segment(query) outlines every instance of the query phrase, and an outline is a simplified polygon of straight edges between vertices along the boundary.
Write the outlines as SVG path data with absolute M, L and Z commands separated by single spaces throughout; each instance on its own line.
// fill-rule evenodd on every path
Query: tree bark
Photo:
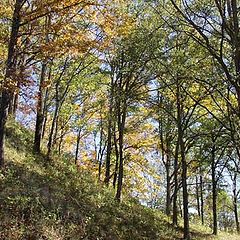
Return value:
M 44 120 L 43 105 L 43 85 L 45 78 L 46 69 L 46 65 L 44 62 L 42 65 L 40 80 L 38 93 L 37 106 L 37 112 L 35 129 L 34 146 L 34 150 L 36 153 L 40 153 L 41 141 L 42 137 L 43 125 Z
M 56 124 L 56 123 L 58 116 L 59 104 L 59 100 L 56 100 L 56 102 L 54 114 L 52 122 L 50 131 L 49 136 L 47 147 L 47 158 L 49 161 L 52 149 L 52 147 L 54 139 L 53 136 L 54 138 L 54 132 Z
M 113 112 L 114 88 L 114 80 L 112 76 L 111 80 L 110 93 L 109 107 L 108 120 L 108 125 L 107 140 L 107 144 L 106 161 L 105 179 L 104 181 L 107 186 L 109 185 L 110 177 L 111 156 L 112 148 L 112 128 L 113 116 Z
M 212 181 L 212 206 L 213 224 L 213 234 L 216 235 L 217 235 L 217 202 L 217 183 L 215 173 L 215 143 L 213 140 L 213 145 L 211 153 L 211 163 Z
M 11 78 L 14 74 L 15 71 L 14 66 L 16 55 L 16 48 L 21 18 L 20 13 L 24 0 L 16 0 L 14 7 L 14 11 L 12 21 L 12 25 L 9 44 L 8 45 L 8 55 L 6 65 L 6 71 L 4 80 L 3 84 L 2 97 L 0 108 L 0 167 L 4 167 L 4 146 L 5 130 L 5 126 L 8 115 L 8 108 L 11 101 L 11 98 L 13 93 L 15 89 L 11 89 L 17 84 L 11 83 Z
M 174 164 L 174 185 L 173 202 L 173 220 L 172 218 L 173 226 L 175 226 L 175 228 L 178 224 L 178 210 L 177 203 L 178 187 L 178 162 L 179 146 L 179 140 L 177 140 L 175 153 Z
M 180 139 L 181 156 L 182 164 L 182 179 L 183 197 L 183 209 L 184 227 L 184 239 L 188 240 L 189 239 L 190 239 L 189 225 L 189 221 L 188 204 L 188 198 L 187 181 L 187 164 L 185 156 L 185 150 L 184 146 L 183 139 Z
M 115 190 L 117 179 L 118 174 L 119 160 L 119 153 L 118 149 L 117 142 L 116 132 L 114 132 L 114 137 L 115 153 L 116 159 L 115 166 L 114 175 L 113 182 L 113 186 Z
M 184 139 L 183 121 L 183 109 L 180 90 L 180 85 L 181 84 L 177 83 L 177 123 L 178 131 L 179 143 L 181 159 L 182 180 L 182 185 L 183 193 L 182 191 L 183 203 L 183 210 L 184 230 L 184 239 L 186 240 L 190 240 L 189 223 L 188 202 L 188 198 L 187 179 L 187 163 L 185 153 L 185 145 L 183 137 Z
M 237 232 L 239 233 L 240 231 L 239 221 L 238 212 L 238 201 L 237 186 L 237 174 L 238 173 L 234 172 L 233 181 L 233 198 L 234 212 L 236 227 Z
M 119 89 L 117 97 L 118 98 L 118 102 L 117 106 L 118 110 L 118 121 L 119 145 L 119 150 L 118 148 L 119 154 L 119 168 L 118 175 L 117 190 L 115 198 L 120 202 L 121 198 L 123 181 L 124 172 L 124 168 L 123 166 L 124 162 L 123 145 L 124 135 L 125 125 L 127 110 L 126 93 L 123 93 L 121 90 L 123 89 Z M 121 88 L 121 83 L 120 81 L 119 88 Z
M 171 185 L 170 168 L 170 158 L 169 153 L 167 148 L 166 160 L 166 179 L 167 181 L 166 192 L 167 190 L 166 195 L 166 215 L 169 216 L 170 216 L 171 210 Z M 168 148 L 169 146 L 166 147 Z
M 203 191 L 203 185 L 202 174 L 200 177 L 200 197 L 201 201 L 200 199 L 201 207 L 201 220 L 203 226 L 204 224 L 204 206 Z
M 81 128 L 79 128 L 77 136 L 76 150 L 75 153 L 75 164 L 77 164 L 78 157 L 79 153 L 80 142 L 81 138 Z
M 99 115 L 101 116 L 100 123 L 100 137 L 99 150 L 97 155 L 98 165 L 98 181 L 102 180 L 101 179 L 102 167 L 102 159 L 104 151 L 105 146 L 102 146 L 106 144 L 103 144 L 104 140 L 103 141 L 104 133 L 103 122 L 102 113 Z
M 198 216 L 201 217 L 200 200 L 199 199 L 199 189 L 198 180 L 198 176 L 196 176 L 196 194 L 197 208 Z

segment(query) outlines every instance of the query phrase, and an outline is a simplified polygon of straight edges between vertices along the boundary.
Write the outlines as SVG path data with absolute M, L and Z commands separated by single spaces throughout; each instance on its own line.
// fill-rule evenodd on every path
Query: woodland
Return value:
M 12 240 L 17 239 L 113 239 L 186 239 L 240 239 L 239 207 L 240 193 L 240 2 L 235 0 L 54 0 L 0 0 L 0 219 L 0 239 Z

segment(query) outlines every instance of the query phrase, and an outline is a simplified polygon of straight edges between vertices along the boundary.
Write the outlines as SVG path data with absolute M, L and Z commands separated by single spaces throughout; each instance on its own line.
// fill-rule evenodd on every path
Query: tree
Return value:
M 12 18 L 12 22 L 10 38 L 8 46 L 8 54 L 7 58 L 5 76 L 4 81 L 2 84 L 1 100 L 0 109 L 0 166 L 3 167 L 4 165 L 4 144 L 5 126 L 8 114 L 8 108 L 9 108 L 13 92 L 14 92 L 14 87 L 16 84 L 16 80 L 14 80 L 14 75 L 16 59 L 16 49 L 21 19 L 21 10 L 25 1 L 23 0 L 16 0 L 14 7 L 14 10 Z

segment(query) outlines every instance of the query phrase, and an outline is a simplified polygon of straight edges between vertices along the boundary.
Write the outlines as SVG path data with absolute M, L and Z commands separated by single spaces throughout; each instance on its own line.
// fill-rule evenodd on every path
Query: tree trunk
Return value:
M 53 141 L 54 141 L 53 137 L 55 136 L 53 136 L 56 124 L 56 123 L 58 116 L 59 104 L 59 100 L 56 100 L 56 104 L 53 118 L 51 127 L 49 135 L 49 138 L 47 146 L 47 158 L 49 161 L 52 149 Z
M 18 107 L 19 91 L 20 86 L 20 82 L 17 82 L 17 88 L 14 92 L 11 97 L 10 102 L 8 113 L 10 115 L 14 118 L 16 117 L 16 112 Z
M 187 164 L 185 156 L 185 150 L 183 140 L 180 140 L 181 155 L 182 165 L 182 179 L 183 197 L 183 209 L 184 227 L 184 239 L 188 240 L 189 238 L 190 240 L 189 226 L 189 222 L 188 205 L 188 198 L 187 181 Z
M 237 186 L 237 174 L 238 173 L 234 172 L 233 183 L 233 198 L 234 212 L 236 227 L 237 232 L 239 233 L 240 231 L 239 221 L 238 212 L 238 201 Z
M 97 155 L 98 165 L 98 181 L 102 180 L 101 179 L 102 163 L 102 159 L 104 150 L 103 141 L 104 132 L 103 125 L 103 121 L 102 114 L 99 115 L 101 116 L 100 123 L 100 137 L 99 150 Z
M 11 99 L 11 97 L 14 91 L 12 88 L 14 84 L 11 84 L 11 78 L 13 75 L 15 70 L 14 68 L 16 48 L 21 19 L 20 14 L 20 13 L 24 0 L 16 0 L 14 7 L 14 11 L 12 21 L 12 26 L 9 44 L 8 45 L 8 56 L 6 66 L 6 71 L 4 80 L 3 84 L 2 97 L 0 108 L 0 167 L 4 167 L 4 144 L 5 130 L 5 126 L 7 118 L 8 112 L 7 114 L 8 109 Z
M 172 218 L 173 226 L 175 226 L 175 228 L 178 224 L 178 210 L 177 203 L 178 187 L 178 161 L 179 145 L 179 141 L 177 141 L 176 146 L 174 162 L 174 185 L 173 202 L 173 220 Z
M 121 198 L 122 190 L 123 179 L 124 173 L 123 163 L 124 164 L 123 146 L 124 134 L 125 124 L 127 109 L 126 100 L 126 96 L 124 96 L 124 98 L 122 106 L 123 109 L 121 109 L 121 101 L 119 101 L 118 108 L 118 123 L 119 141 L 119 165 L 118 178 L 117 191 L 116 195 L 116 199 L 120 202 Z M 119 93 L 118 95 L 118 98 L 122 97 Z
M 48 88 L 47 88 L 45 93 L 43 107 L 43 118 L 44 116 L 43 123 L 42 134 L 41 138 L 44 139 L 45 133 L 47 122 L 48 111 L 46 110 L 48 110 L 47 107 L 48 96 L 49 92 Z
M 81 128 L 79 128 L 77 138 L 76 148 L 75 155 L 75 164 L 77 164 L 78 157 L 79 153 L 79 146 L 80 148 L 79 144 L 80 146 L 81 134 Z
M 213 234 L 216 235 L 217 235 L 217 185 L 215 173 L 215 144 L 214 142 L 213 147 L 211 153 L 211 163 L 212 181 L 212 206 L 213 224 Z
M 114 91 L 114 81 L 113 76 L 111 80 L 110 95 L 109 109 L 108 118 L 108 125 L 107 140 L 107 144 L 106 161 L 105 179 L 104 181 L 107 186 L 109 185 L 110 177 L 110 171 L 111 161 L 112 143 L 112 130 L 113 112 L 113 103 L 114 95 L 113 97 Z
M 17 87 L 17 91 L 15 92 L 13 106 L 13 113 L 12 114 L 14 118 L 16 117 L 16 113 L 18 108 L 19 94 L 20 83 L 18 81 Z
M 188 204 L 188 198 L 187 179 L 187 163 L 185 154 L 185 150 L 184 135 L 183 125 L 183 109 L 181 96 L 179 83 L 177 83 L 177 123 L 178 131 L 179 143 L 181 159 L 182 180 L 182 185 L 183 193 L 182 191 L 183 203 L 183 210 L 184 230 L 184 239 L 188 240 L 189 238 L 190 240 L 189 223 Z
M 63 129 L 62 127 L 59 141 L 58 148 L 58 154 L 61 155 L 62 146 L 65 133 L 64 135 L 64 127 Z
M 199 189 L 198 176 L 196 176 L 196 196 L 197 206 L 197 210 L 199 218 L 201 217 L 200 203 L 199 196 Z
M 169 216 L 170 216 L 171 210 L 171 187 L 170 180 L 171 182 L 170 173 L 170 157 L 167 149 L 166 159 L 167 157 L 166 162 L 166 179 L 167 181 L 166 185 L 167 183 L 166 189 L 167 193 L 166 191 L 166 215 Z
M 121 199 L 122 188 L 123 180 L 123 163 L 124 159 L 123 152 L 123 125 L 124 124 L 120 123 L 119 136 L 119 167 L 118 176 L 117 189 L 116 198 L 119 202 Z
M 35 129 L 34 146 L 34 150 L 36 153 L 40 153 L 41 142 L 42 136 L 43 124 L 44 120 L 43 105 L 43 85 L 45 78 L 46 69 L 46 65 L 47 64 L 43 63 L 41 73 L 39 86 L 37 104 L 37 109 L 36 124 Z
M 117 143 L 117 139 L 115 131 L 114 133 L 114 137 L 115 153 L 116 159 L 115 166 L 114 175 L 113 182 L 113 186 L 115 190 L 117 180 L 119 163 L 119 153 Z
M 203 226 L 204 224 L 204 207 L 203 192 L 203 185 L 202 174 L 200 177 L 200 197 L 201 201 L 200 199 L 201 205 L 201 220 Z

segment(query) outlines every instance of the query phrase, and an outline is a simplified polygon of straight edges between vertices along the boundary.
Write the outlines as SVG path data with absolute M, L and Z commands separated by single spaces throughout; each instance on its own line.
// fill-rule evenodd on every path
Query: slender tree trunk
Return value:
M 240 231 L 239 221 L 238 212 L 237 197 L 238 196 L 234 196 L 234 213 L 235 217 L 236 229 L 239 234 Z
M 46 127 L 47 121 L 48 112 L 47 109 L 47 104 L 49 91 L 48 88 L 47 88 L 45 93 L 43 106 L 43 116 L 44 118 L 43 123 L 42 134 L 41 138 L 44 139 Z
M 179 83 L 177 85 L 177 123 L 178 131 L 179 143 L 181 159 L 182 180 L 182 185 L 183 193 L 182 191 L 183 203 L 183 210 L 184 230 L 184 239 L 188 240 L 189 238 L 190 240 L 189 223 L 188 202 L 188 198 L 187 179 L 187 163 L 185 153 L 185 145 L 183 137 L 184 137 L 183 122 L 183 108 L 182 104 L 180 88 Z
M 239 233 L 240 231 L 239 221 L 238 212 L 238 201 L 237 186 L 237 174 L 238 173 L 234 172 L 233 183 L 233 198 L 234 212 L 236 227 L 237 232 Z
M 11 78 L 14 73 L 15 69 L 15 62 L 16 48 L 21 19 L 20 14 L 21 9 L 24 2 L 24 0 L 16 0 L 14 7 L 14 11 L 12 21 L 12 26 L 9 44 L 8 45 L 8 54 L 6 66 L 6 71 L 4 80 L 3 84 L 2 97 L 0 108 L 0 167 L 4 167 L 4 144 L 5 130 L 5 126 L 8 114 L 8 112 L 7 114 L 8 109 L 14 89 L 10 89 L 13 87 L 11 83 Z
M 49 89 L 47 86 L 45 93 L 43 104 L 43 114 L 44 118 L 43 122 L 42 137 L 41 135 L 42 139 L 43 139 L 45 135 L 46 126 L 47 122 L 48 112 L 48 103 L 49 93 Z M 48 82 L 52 81 L 51 80 L 52 66 L 52 62 L 50 65 L 49 63 L 48 71 L 49 69 L 48 74 Z
M 217 235 L 217 202 L 217 185 L 215 173 L 215 144 L 214 142 L 213 147 L 211 153 L 211 162 L 212 180 L 212 206 L 213 224 L 213 234 L 216 235 Z
M 54 128 L 52 140 L 52 146 L 55 146 L 57 144 L 59 129 L 59 114 L 61 110 L 62 105 L 61 101 L 59 101 L 58 106 L 57 114 L 56 115 Z
M 103 132 L 104 128 L 103 130 L 103 121 L 102 114 L 99 115 L 101 116 L 100 123 L 100 137 L 99 150 L 97 155 L 98 165 L 98 181 L 102 180 L 101 179 L 102 163 L 102 158 L 104 149 L 103 144 L 103 134 L 104 136 Z
M 56 100 L 56 104 L 53 118 L 51 127 L 50 131 L 49 136 L 47 147 L 47 158 L 49 161 L 51 153 L 52 149 L 54 133 L 55 128 L 57 119 L 58 117 L 59 104 L 59 100 L 57 98 Z
M 166 191 L 167 189 L 166 196 L 166 215 L 169 216 L 171 212 L 171 189 L 170 180 L 171 182 L 170 173 L 170 160 L 169 153 L 167 153 L 166 156 L 167 160 L 166 158 L 166 178 L 167 182 Z
M 177 204 L 178 188 L 178 161 L 179 145 L 179 141 L 177 140 L 175 153 L 174 164 L 174 185 L 173 202 L 173 220 L 172 218 L 173 226 L 175 226 L 175 228 L 178 224 L 178 209 Z
M 20 82 L 18 80 L 17 85 L 15 90 L 12 94 L 10 101 L 8 113 L 10 115 L 14 118 L 16 117 L 16 113 L 18 105 L 19 91 L 20 86 Z
M 181 196 L 181 192 L 179 190 L 178 202 L 179 214 L 180 212 L 180 216 L 183 220 L 183 214 L 182 205 L 181 198 L 182 200 Z
M 200 201 L 199 196 L 199 189 L 198 176 L 196 176 L 196 194 L 197 208 L 199 219 L 201 216 Z
M 201 220 L 203 226 L 204 224 L 204 206 L 203 191 L 203 185 L 202 174 L 200 177 L 200 197 L 201 201 L 200 199 L 201 205 Z
M 78 157 L 79 153 L 80 142 L 81 138 L 81 128 L 79 128 L 77 138 L 76 148 L 75 155 L 75 164 L 77 164 Z
M 47 64 L 43 63 L 41 73 L 39 86 L 37 104 L 37 109 L 36 124 L 35 129 L 34 146 L 34 150 L 36 153 L 40 153 L 41 141 L 43 126 L 44 117 L 43 108 L 43 85 L 45 78 L 46 69 L 46 65 Z
M 166 136 L 164 141 L 163 117 L 160 110 L 163 102 L 163 97 L 161 96 L 159 91 L 157 92 L 158 102 L 158 107 L 159 111 L 158 116 L 158 128 L 161 145 L 161 153 L 162 161 L 165 167 L 166 173 L 166 193 L 165 212 L 167 216 L 169 216 L 171 212 L 171 185 L 170 180 L 171 182 L 170 171 L 170 156 L 169 154 L 170 150 L 169 151 L 170 146 L 169 145 L 168 134 L 166 131 Z M 166 148 L 165 146 L 166 144 Z
M 16 113 L 18 108 L 19 96 L 20 83 L 18 81 L 17 86 L 17 90 L 15 92 L 13 104 L 13 113 L 12 114 L 14 118 L 16 117 Z
M 123 100 L 122 108 L 123 108 L 121 112 L 121 100 L 118 107 L 118 123 L 119 141 L 119 163 L 118 180 L 117 189 L 116 198 L 119 202 L 121 200 L 122 188 L 124 172 L 124 168 L 123 166 L 124 162 L 123 147 L 124 133 L 126 116 L 127 110 L 126 99 Z M 120 98 L 121 94 L 117 97 Z M 126 98 L 126 96 L 123 97 Z
M 116 159 L 115 166 L 114 175 L 113 182 L 113 186 L 115 190 L 117 179 L 118 174 L 119 162 L 119 154 L 117 142 L 116 132 L 114 132 L 114 137 L 115 153 Z
M 183 197 L 183 209 L 184 227 L 184 239 L 188 240 L 189 238 L 190 240 L 189 226 L 189 222 L 188 205 L 188 198 L 187 181 L 187 164 L 185 156 L 185 150 L 183 140 L 180 140 L 181 153 L 182 167 L 182 179 Z
M 119 136 L 119 166 L 117 188 L 116 198 L 119 202 L 121 199 L 122 188 L 123 180 L 123 170 L 124 172 L 123 165 L 124 160 L 123 151 L 123 135 L 124 137 L 123 130 L 123 125 L 124 124 L 120 123 Z
M 108 125 L 107 140 L 107 144 L 106 161 L 105 179 L 104 181 L 108 187 L 109 184 L 110 178 L 111 154 L 112 150 L 112 128 L 113 116 L 113 112 L 114 88 L 114 81 L 113 76 L 111 80 L 110 95 L 109 107 L 108 120 Z

